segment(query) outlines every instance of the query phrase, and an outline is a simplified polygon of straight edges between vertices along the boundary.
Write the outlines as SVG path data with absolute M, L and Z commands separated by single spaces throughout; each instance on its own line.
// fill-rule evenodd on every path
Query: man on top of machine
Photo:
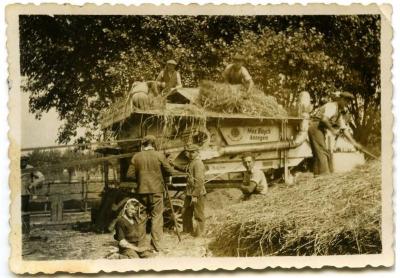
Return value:
M 176 70 L 177 62 L 174 60 L 168 60 L 165 67 L 159 74 L 156 80 L 156 81 L 160 82 L 161 88 L 163 89 L 162 91 L 162 95 L 168 94 L 170 92 L 174 90 L 182 87 L 181 77 L 179 71 Z
M 251 76 L 248 71 L 243 65 L 244 65 L 245 60 L 244 56 L 238 54 L 233 57 L 233 63 L 229 64 L 225 69 L 222 74 L 223 77 L 225 82 L 234 85 L 240 84 L 244 86 L 247 90 L 249 93 L 250 91 L 254 85 L 254 83 Z
M 162 83 L 155 81 L 135 81 L 132 85 L 132 86 L 127 96 L 129 100 L 128 100 L 134 107 L 142 110 L 146 110 L 150 108 L 151 106 L 151 98 L 153 97 L 157 97 L 159 93 L 158 88 L 158 86 Z

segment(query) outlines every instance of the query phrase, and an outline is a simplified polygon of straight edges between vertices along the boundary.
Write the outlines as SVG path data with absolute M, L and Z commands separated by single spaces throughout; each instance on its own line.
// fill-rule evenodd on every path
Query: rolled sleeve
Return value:
M 340 116 L 337 122 L 337 124 L 340 129 L 347 130 L 351 130 L 350 125 L 349 127 L 348 123 L 343 116 Z
M 222 73 L 222 76 L 225 81 L 228 81 L 231 67 L 232 67 L 232 64 L 229 64 L 224 70 Z
M 179 72 L 177 72 L 176 75 L 176 88 L 182 88 L 181 76 Z
M 252 78 L 248 71 L 245 67 L 242 67 L 241 70 L 241 74 L 244 81 L 248 82 L 252 80 Z
M 263 172 L 260 179 L 260 184 L 261 184 L 263 189 L 262 192 L 265 193 L 268 191 L 268 186 L 266 178 Z
M 158 75 L 156 79 L 156 81 L 161 82 L 163 82 L 164 70 L 161 70 L 161 71 Z

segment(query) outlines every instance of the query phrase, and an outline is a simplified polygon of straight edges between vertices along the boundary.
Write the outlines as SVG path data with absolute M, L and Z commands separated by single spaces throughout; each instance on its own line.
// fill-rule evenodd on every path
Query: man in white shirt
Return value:
M 266 178 L 263 171 L 254 167 L 255 161 L 254 156 L 250 153 L 245 153 L 242 157 L 242 162 L 246 170 L 244 173 L 243 184 L 239 187 L 243 193 L 245 198 L 249 197 L 253 194 L 266 194 L 268 190 L 268 186 Z
M 362 147 L 354 140 L 349 131 L 349 128 L 347 124 L 350 118 L 347 106 L 354 97 L 353 95 L 347 92 L 334 92 L 334 101 L 325 104 L 316 110 L 312 118 L 308 132 L 314 159 L 313 171 L 315 176 L 331 173 L 332 169 L 331 153 L 326 143 L 326 134 L 330 132 L 335 138 L 342 132 L 346 139 L 357 149 Z

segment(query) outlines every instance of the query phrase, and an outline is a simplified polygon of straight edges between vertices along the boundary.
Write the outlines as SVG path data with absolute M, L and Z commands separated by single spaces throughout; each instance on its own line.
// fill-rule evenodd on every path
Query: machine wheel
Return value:
M 178 230 L 182 232 L 183 226 L 183 220 L 182 216 L 184 204 L 184 201 L 180 199 L 172 199 L 171 201 L 175 213 L 175 217 L 177 221 Z M 168 205 L 166 203 L 163 215 L 164 219 L 164 227 L 170 230 L 175 230 L 174 222 L 172 217 L 172 213 Z

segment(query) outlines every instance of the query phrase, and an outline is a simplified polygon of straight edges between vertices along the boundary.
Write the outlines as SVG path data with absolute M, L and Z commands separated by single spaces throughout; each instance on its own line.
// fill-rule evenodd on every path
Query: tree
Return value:
M 358 138 L 376 142 L 380 137 L 380 69 L 379 65 L 380 45 L 380 17 L 375 15 L 334 16 L 66 16 L 22 15 L 20 21 L 21 72 L 27 79 L 23 89 L 30 93 L 30 110 L 38 116 L 54 107 L 64 124 L 59 131 L 59 143 L 67 142 L 75 136 L 77 127 L 89 127 L 93 130 L 97 129 L 99 113 L 127 91 L 135 80 L 154 80 L 168 58 L 178 59 L 184 85 L 188 87 L 197 86 L 199 79 L 219 80 L 221 71 L 236 51 L 248 56 L 248 67 L 257 85 L 269 94 L 274 94 L 283 105 L 290 107 L 299 91 L 306 90 L 310 92 L 316 105 L 322 103 L 328 92 L 338 89 L 356 93 L 357 99 L 352 108 Z M 375 134 L 375 140 L 370 136 L 364 136 L 366 132 Z M 88 132 L 87 137 L 93 136 Z
M 345 90 L 353 93 L 356 98 L 350 109 L 354 118 L 355 130 L 355 136 L 363 143 L 375 144 L 380 142 L 380 22 L 378 16 L 356 16 L 314 17 L 295 17 L 286 29 L 278 31 L 270 26 L 263 28 L 259 34 L 252 31 L 245 31 L 237 36 L 230 51 L 234 53 L 243 50 L 249 59 L 248 68 L 253 75 L 256 83 L 263 88 L 265 92 L 272 94 L 286 107 L 291 107 L 298 93 L 304 90 L 310 92 L 315 106 L 319 106 L 326 101 L 330 92 L 338 90 Z

